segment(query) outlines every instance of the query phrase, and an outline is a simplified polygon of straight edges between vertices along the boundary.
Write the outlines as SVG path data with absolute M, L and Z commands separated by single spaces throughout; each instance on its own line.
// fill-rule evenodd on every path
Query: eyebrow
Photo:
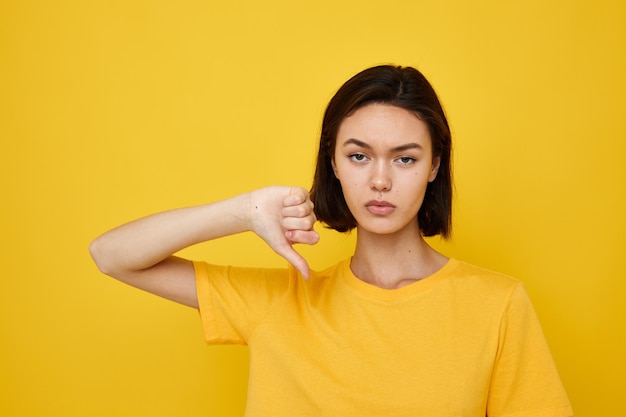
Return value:
M 424 149 L 420 144 L 412 142 L 392 148 L 392 151 L 396 152 L 400 152 L 405 151 L 411 149 Z M 373 149 L 370 145 L 360 140 L 353 138 L 349 138 L 343 145 L 344 147 L 348 145 L 353 144 L 366 149 Z

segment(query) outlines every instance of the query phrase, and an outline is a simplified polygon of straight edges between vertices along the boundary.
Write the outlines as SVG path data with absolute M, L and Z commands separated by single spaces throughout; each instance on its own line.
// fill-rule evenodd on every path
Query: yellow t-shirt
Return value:
M 211 344 L 248 344 L 250 352 L 250 376 L 246 416 L 295 416 L 486 417 L 564 417 L 572 415 L 571 409 L 532 306 L 520 281 L 452 259 L 442 269 L 431 276 L 399 289 L 389 290 L 367 284 L 354 276 L 347 260 L 303 280 L 294 269 L 259 269 L 216 266 L 195 261 L 200 312 L 207 342 Z

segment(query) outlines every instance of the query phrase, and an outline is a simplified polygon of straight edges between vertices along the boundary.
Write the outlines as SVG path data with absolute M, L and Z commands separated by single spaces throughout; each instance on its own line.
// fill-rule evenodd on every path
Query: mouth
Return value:
M 365 205 L 367 210 L 373 214 L 382 216 L 387 215 L 393 212 L 396 207 L 392 204 L 386 201 L 370 200 Z

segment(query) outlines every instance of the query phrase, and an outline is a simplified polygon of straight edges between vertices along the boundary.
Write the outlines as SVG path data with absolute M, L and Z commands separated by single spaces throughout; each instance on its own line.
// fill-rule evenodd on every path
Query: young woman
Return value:
M 206 338 L 209 344 L 239 343 L 250 346 L 250 374 L 247 416 L 317 416 L 566 417 L 572 413 L 535 314 L 520 281 L 443 256 L 428 245 L 423 237 L 450 234 L 452 189 L 450 160 L 451 138 L 447 120 L 434 90 L 420 72 L 408 67 L 379 66 L 365 70 L 347 81 L 330 101 L 324 117 L 316 171 L 311 194 L 299 187 L 268 187 L 218 202 L 161 213 L 124 225 L 97 238 L 89 248 L 101 271 L 129 284 L 200 310 Z M 196 243 L 251 230 L 294 266 L 288 269 L 259 269 L 212 265 L 173 257 L 172 253 Z M 319 238 L 313 227 L 317 219 L 339 232 L 357 229 L 357 245 L 353 256 L 323 271 L 311 273 L 305 260 L 291 246 L 296 243 L 315 244 Z

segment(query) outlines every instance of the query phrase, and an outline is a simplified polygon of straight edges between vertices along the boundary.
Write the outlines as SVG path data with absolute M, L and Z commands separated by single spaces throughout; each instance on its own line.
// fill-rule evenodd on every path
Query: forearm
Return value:
M 136 287 L 191 306 L 196 305 L 194 275 L 191 263 L 171 255 L 194 244 L 245 231 L 252 231 L 260 237 L 278 254 L 295 266 L 305 278 L 309 276 L 308 264 L 291 246 L 295 243 L 315 244 L 320 237 L 313 229 L 315 219 L 312 203 L 306 190 L 298 187 L 280 187 L 274 186 L 257 190 L 215 203 L 169 211 L 146 217 L 116 228 L 95 239 L 90 246 L 90 252 L 99 269 L 104 273 Z
M 226 200 L 205 205 L 173 210 L 149 216 L 121 226 L 102 235 L 93 241 L 90 247 L 90 252 L 99 269 L 106 274 L 115 276 L 121 272 L 145 270 L 159 263 L 178 251 L 194 244 L 249 230 L 249 194 L 243 194 Z

